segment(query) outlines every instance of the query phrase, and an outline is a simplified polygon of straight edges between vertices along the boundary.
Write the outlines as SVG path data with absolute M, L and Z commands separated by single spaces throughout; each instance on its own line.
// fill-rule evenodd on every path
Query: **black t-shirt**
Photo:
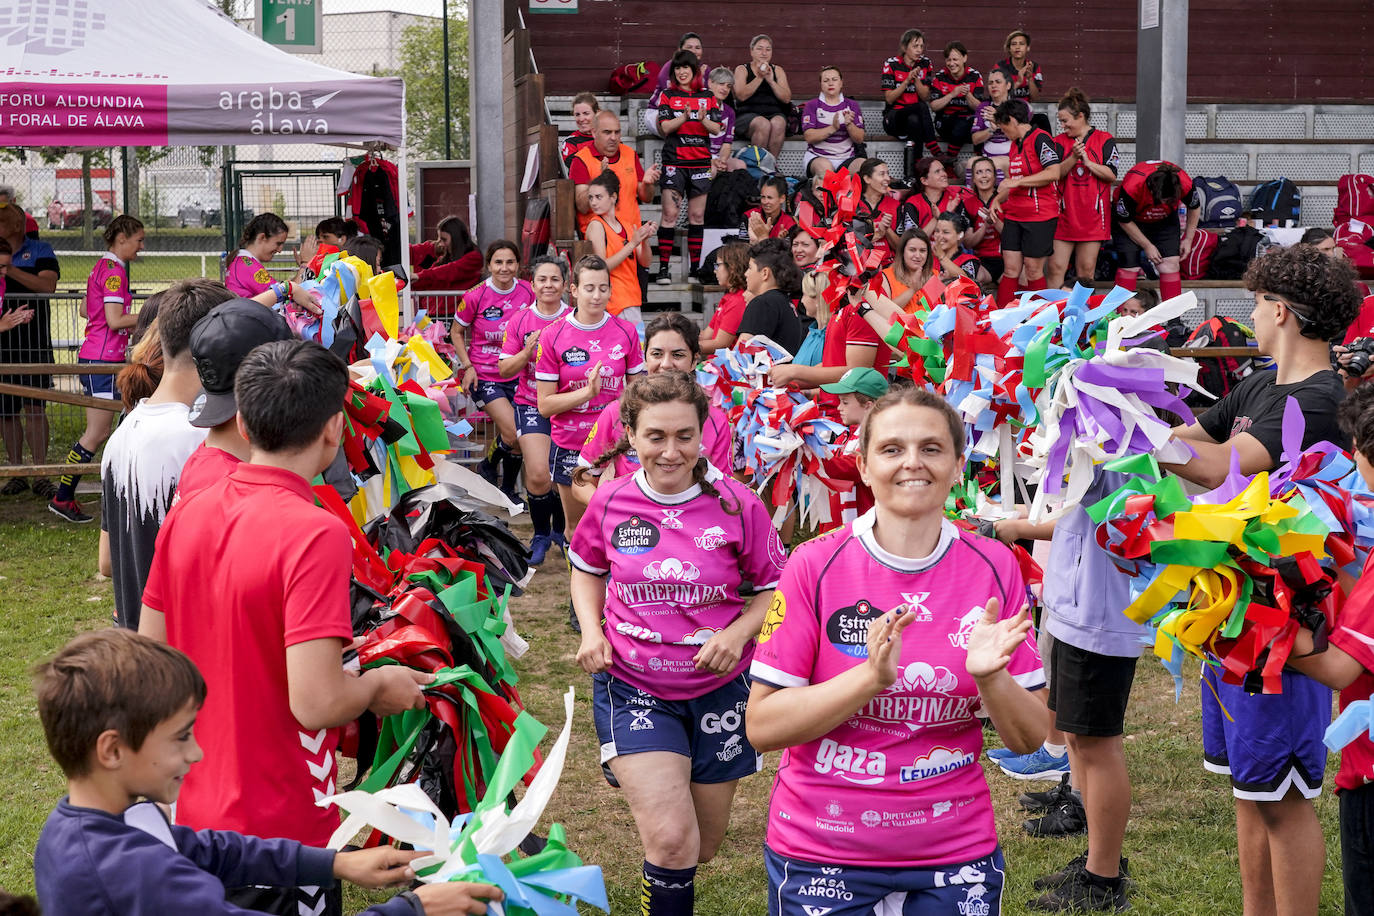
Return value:
M 738 335 L 759 335 L 767 337 L 794 355 L 802 342 L 803 336 L 801 324 L 794 308 L 785 294 L 779 290 L 773 289 L 760 294 L 752 299 L 747 305 L 738 329 Z
M 1198 418 L 1199 425 L 1216 442 L 1225 442 L 1241 433 L 1249 433 L 1267 449 L 1275 468 L 1281 464 L 1283 451 L 1282 428 L 1287 397 L 1295 397 L 1302 411 L 1305 425 L 1302 441 L 1303 449 L 1326 440 L 1348 450 L 1350 442 L 1339 428 L 1336 417 L 1338 406 L 1345 397 L 1346 391 L 1337 373 L 1331 370 L 1322 370 L 1301 381 L 1284 385 L 1275 384 L 1276 372 L 1267 370 L 1254 373 L 1242 380 L 1240 384 Z

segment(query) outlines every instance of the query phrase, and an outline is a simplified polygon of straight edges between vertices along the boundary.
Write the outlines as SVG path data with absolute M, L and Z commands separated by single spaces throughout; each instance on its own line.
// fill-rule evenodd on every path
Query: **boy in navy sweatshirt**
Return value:
M 192 732 L 197 712 L 205 699 L 207 686 L 193 663 L 180 651 L 124 629 L 110 629 L 78 636 L 35 673 L 38 707 L 49 750 L 67 777 L 68 793 L 46 821 L 33 858 L 39 902 L 46 916 L 129 916 L 191 911 L 200 916 L 250 913 L 225 901 L 225 887 L 331 885 L 341 878 L 372 888 L 405 883 L 415 876 L 407 863 L 423 853 L 389 848 L 337 853 L 282 839 L 262 839 L 227 831 L 199 831 L 168 824 L 154 803 L 174 804 L 186 772 L 203 756 Z M 503 899 L 498 887 L 457 882 L 421 886 L 368 909 L 369 915 L 392 916 L 487 913 L 485 901 Z

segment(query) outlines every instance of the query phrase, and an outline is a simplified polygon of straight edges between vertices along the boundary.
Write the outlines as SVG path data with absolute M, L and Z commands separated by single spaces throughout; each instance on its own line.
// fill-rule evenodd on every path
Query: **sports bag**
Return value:
M 1301 191 L 1295 183 L 1285 178 L 1279 178 L 1260 184 L 1252 191 L 1247 208 L 1255 218 L 1266 221 L 1275 220 L 1299 220 L 1301 209 Z
M 1201 228 L 1217 229 L 1234 227 L 1243 210 L 1243 203 L 1240 191 L 1235 184 L 1225 177 L 1196 177 L 1193 183 L 1201 201 L 1199 224 Z
M 1338 226 L 1350 220 L 1374 220 L 1374 176 L 1363 174 L 1347 174 L 1338 179 L 1338 196 L 1333 216 L 1333 224 Z
M 1217 232 L 1201 230 L 1195 234 L 1193 245 L 1187 256 L 1181 260 L 1180 272 L 1184 280 L 1199 280 L 1206 277 L 1219 244 L 1220 237 Z
M 1206 279 L 1221 280 L 1238 280 L 1243 276 L 1246 268 L 1257 254 L 1264 237 L 1259 229 L 1248 225 L 1230 230 L 1219 241 L 1206 274 Z

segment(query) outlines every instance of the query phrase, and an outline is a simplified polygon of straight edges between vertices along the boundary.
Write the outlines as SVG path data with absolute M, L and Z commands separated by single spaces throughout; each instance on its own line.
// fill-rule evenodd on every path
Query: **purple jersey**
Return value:
M 931 867 L 990 855 L 997 846 L 993 809 L 979 758 L 982 748 L 978 689 L 965 667 L 967 640 L 988 599 L 998 598 L 1004 617 L 1014 615 L 1026 602 L 1026 591 L 1014 557 L 1001 543 L 961 532 L 943 520 L 939 541 L 928 558 L 911 559 L 892 555 L 878 545 L 873 533 L 875 509 L 850 524 L 798 546 L 790 557 L 760 633 L 751 674 L 752 680 L 784 689 L 824 682 L 866 661 L 867 627 L 889 610 L 911 608 L 917 615 L 903 633 L 898 680 L 826 735 L 784 751 L 771 799 L 766 842 L 778 854 L 810 861 L 878 867 Z M 1035 642 L 1028 639 L 1015 650 L 1007 670 L 1018 683 L 1031 690 L 1044 686 L 1045 678 Z
M 719 106 L 721 130 L 716 133 L 709 135 L 709 147 L 712 158 L 718 157 L 724 145 L 733 141 L 736 117 L 733 108 L 728 104 L 721 102 Z
M 604 633 L 614 649 L 610 674 L 652 695 L 667 700 L 691 699 L 707 693 L 737 677 L 748 667 L 752 646 L 747 647 L 739 666 L 725 677 L 698 670 L 692 660 L 704 643 L 738 618 L 752 595 L 774 588 L 787 558 L 762 501 L 743 485 L 710 466 L 707 478 L 720 494 L 720 500 L 695 485 L 676 495 L 658 494 L 649 487 L 644 469 L 595 490 L 583 523 L 576 528 L 569 557 L 575 569 L 609 579 L 606 592 Z M 728 514 L 721 500 L 740 511 Z
M 478 378 L 485 381 L 502 381 L 498 367 L 504 342 L 506 325 L 516 312 L 534 301 L 533 289 L 526 280 L 517 280 L 510 289 L 498 290 L 489 277 L 485 282 L 466 293 L 454 320 L 463 327 L 470 329 L 469 358 Z
M 536 381 L 557 382 L 557 394 L 587 387 L 589 371 L 600 363 L 600 390 L 588 403 L 551 417 L 552 444 L 579 452 L 604 405 L 618 399 L 624 388 L 626 377 L 645 371 L 642 350 L 636 326 L 629 321 L 607 314 L 594 326 L 582 325 L 571 312 L 541 333 L 536 359 Z
M 558 311 L 551 316 L 547 316 L 540 312 L 534 303 L 519 310 L 507 323 L 500 355 L 502 359 L 518 354 L 525 346 L 531 334 L 541 331 L 568 313 L 569 305 L 560 302 Z M 536 358 L 531 356 L 519 376 L 514 400 L 516 404 L 537 408 L 537 391 L 535 383 Z
M 831 105 L 821 96 L 806 102 L 802 118 L 802 131 L 834 126 L 833 132 L 822 140 L 808 145 L 808 151 L 815 155 L 835 159 L 853 156 L 854 146 L 846 126 L 839 124 L 838 120 L 844 111 L 852 112 L 855 124 L 863 126 L 862 109 L 857 101 L 841 96 L 837 104 Z
M 133 308 L 126 264 L 107 251 L 96 263 L 88 279 L 85 306 L 87 320 L 84 340 L 78 354 L 82 358 L 110 362 L 123 362 L 129 338 L 129 329 L 113 330 L 107 323 L 105 307 L 107 303 L 119 305 L 121 312 L 126 314 Z
M 238 297 L 251 298 L 270 288 L 274 282 L 270 274 L 260 261 L 245 249 L 241 249 L 231 260 L 225 278 L 225 286 Z
M 618 398 L 603 409 L 590 431 L 581 451 L 579 465 L 589 467 L 604 453 L 616 444 L 623 432 L 620 416 L 620 402 Z M 701 454 L 716 467 L 725 470 L 730 469 L 732 448 L 731 427 L 725 412 L 711 405 L 702 433 Z M 631 473 L 641 466 L 633 447 L 613 461 L 612 476 L 621 477 Z

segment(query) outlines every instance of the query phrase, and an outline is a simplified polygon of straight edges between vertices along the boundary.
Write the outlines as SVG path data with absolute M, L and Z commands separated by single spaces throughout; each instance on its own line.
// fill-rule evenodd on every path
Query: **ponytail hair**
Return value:
M 1180 200 L 1182 193 L 1182 183 L 1179 167 L 1175 164 L 1166 161 L 1160 163 L 1157 167 L 1145 180 L 1144 184 L 1147 191 L 1158 201 L 1162 203 Z
M 103 232 L 103 239 L 108 247 L 114 245 L 119 236 L 123 235 L 127 239 L 144 230 L 144 224 L 137 218 L 127 214 L 121 214 L 113 219 Z
M 240 248 L 245 248 L 260 236 L 271 237 L 288 231 L 288 227 L 282 218 L 273 213 L 268 212 L 256 215 L 244 226 L 239 241 Z
M 677 333 L 682 337 L 691 354 L 693 365 L 699 360 L 701 355 L 700 336 L 700 329 L 696 322 L 679 312 L 664 312 L 657 315 L 646 325 L 644 333 L 644 343 L 646 350 L 649 343 L 656 335 L 666 332 Z
M 136 327 L 136 342 L 131 351 L 129 363 L 116 376 L 116 386 L 120 393 L 123 406 L 126 412 L 133 409 L 139 401 L 152 395 L 160 382 L 164 371 L 164 361 L 157 319 L 158 306 L 163 293 L 159 292 L 149 297 L 139 311 L 139 321 Z M 152 317 L 144 324 L 145 314 Z
M 1058 104 L 1058 110 L 1066 110 L 1075 116 L 1080 116 L 1086 119 L 1092 115 L 1088 97 L 1079 87 L 1071 87 L 1063 96 Z
M 697 415 L 699 429 L 703 429 L 711 407 L 706 393 L 687 372 L 666 371 L 652 375 L 640 376 L 627 387 L 620 400 L 620 420 L 625 430 L 637 428 L 641 412 L 647 406 L 672 403 L 685 403 L 692 407 Z M 705 456 L 700 456 L 692 468 L 692 481 L 706 494 L 718 500 L 723 511 L 730 515 L 738 516 L 742 510 L 739 501 L 726 498 L 707 477 L 709 464 Z M 580 467 L 574 474 L 574 481 L 579 484 L 588 484 L 594 469 L 605 468 L 617 458 L 628 453 L 631 448 L 627 433 L 623 431 L 616 442 L 593 462 L 592 467 Z

